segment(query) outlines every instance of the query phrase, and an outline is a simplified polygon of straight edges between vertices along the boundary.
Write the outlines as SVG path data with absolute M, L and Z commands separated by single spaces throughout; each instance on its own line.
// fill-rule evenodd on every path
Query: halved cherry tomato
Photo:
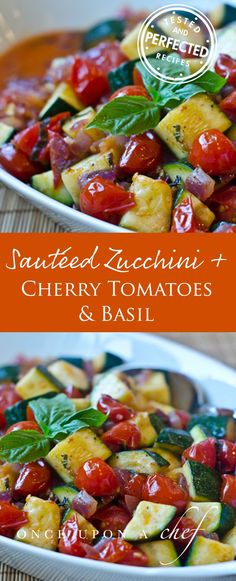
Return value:
M 234 91 L 231 93 L 220 102 L 220 108 L 227 114 L 236 113 L 236 91 Z
M 144 173 L 151 173 L 156 170 L 161 159 L 161 145 L 158 139 L 153 132 L 149 131 L 141 135 L 132 136 L 129 140 L 120 161 L 119 166 L 125 173 L 133 175 L 135 172 Z
M 221 502 L 223 502 L 230 505 L 231 506 L 236 509 L 236 476 L 232 475 L 224 475 L 222 476 L 221 497 L 220 495 Z
M 174 481 L 168 477 L 161 474 L 156 474 L 149 476 L 143 486 L 142 494 L 143 500 L 160 503 L 172 505 L 176 507 L 178 511 L 183 511 L 185 508 L 188 501 L 189 496 L 186 490 L 181 487 Z
M 107 464 L 100 458 L 93 458 L 88 460 L 81 466 L 76 474 L 75 479 L 75 484 L 78 488 L 82 488 L 86 490 L 90 495 L 95 496 L 109 496 L 115 494 L 118 490 L 119 487 L 117 478 L 111 467 Z
M 13 505 L 8 502 L 2 501 L 0 504 L 0 534 L 7 536 L 14 536 L 17 531 L 28 522 L 27 514 L 25 512 Z
M 177 233 L 190 233 L 199 232 L 199 229 L 195 214 L 194 213 L 192 202 L 190 196 L 189 196 L 177 205 L 173 212 L 173 219 L 172 224 L 171 231 Z
M 147 556 L 139 549 L 134 548 L 132 545 L 120 538 L 108 540 L 103 540 L 98 543 L 96 549 L 99 555 L 101 561 L 113 563 L 121 563 L 129 565 L 140 566 L 147 566 Z
M 26 412 L 26 417 L 29 422 L 33 422 L 36 423 L 35 416 L 33 411 L 30 406 L 31 405 L 27 405 Z
M 28 157 L 22 151 L 18 150 L 11 144 L 7 144 L 0 149 L 0 166 L 15 177 L 25 183 L 29 181 L 33 175 L 37 174 L 43 171 L 43 168 L 40 164 L 30 161 Z
M 213 129 L 202 132 L 194 141 L 188 159 L 191 164 L 195 167 L 200 166 L 204 171 L 210 175 L 221 175 L 233 171 L 236 167 L 236 148 L 232 141 L 218 130 Z
M 107 415 L 110 421 L 117 423 L 122 422 L 120 421 L 131 419 L 135 415 L 133 410 L 124 404 L 114 399 L 110 395 L 105 394 L 100 397 L 97 406 L 98 410 Z
M 86 59 L 90 60 L 100 68 L 103 72 L 107 74 L 114 69 L 118 67 L 123 63 L 127 61 L 127 59 L 120 49 L 120 43 L 116 41 L 112 42 L 103 42 L 93 47 L 86 51 L 85 55 Z
M 184 550 L 191 542 L 195 536 L 193 535 L 200 536 L 205 536 L 204 531 L 200 529 L 196 532 L 197 526 L 191 518 L 187 516 L 180 516 L 182 517 L 176 516 L 171 522 L 168 526 L 168 538 L 173 541 L 176 547 L 178 552 Z
M 105 95 L 109 90 L 109 84 L 106 76 L 102 70 L 90 60 L 81 59 L 80 57 L 75 59 L 73 67 L 72 66 L 71 81 L 72 85 L 78 97 L 84 104 L 88 106 L 97 104 L 101 97 Z
M 81 538 L 81 531 L 77 519 L 76 514 L 73 514 L 64 524 L 60 536 L 58 548 L 59 552 L 70 555 L 80 557 L 86 557 L 87 555 L 87 548 L 89 548 L 88 542 Z M 88 555 L 91 559 L 93 550 L 96 557 L 95 549 L 91 547 L 91 555 Z
M 16 393 L 14 385 L 8 384 L 4 384 L 0 386 L 0 428 L 4 428 L 6 425 L 6 420 L 4 415 L 4 411 L 9 407 L 20 401 L 21 401 L 21 399 L 17 393 Z
M 218 459 L 220 466 L 220 471 L 223 472 L 235 472 L 236 470 L 236 443 L 228 441 L 221 439 L 223 440 L 218 440 Z
M 71 385 L 72 386 L 67 386 L 64 391 L 65 391 L 66 396 L 69 398 L 81 398 L 82 396 L 82 395 L 78 388 L 75 387 Z
M 34 150 L 40 139 L 41 135 L 41 130 L 43 126 L 46 133 L 45 139 L 49 138 L 48 132 L 51 131 L 54 133 L 60 134 L 62 129 L 62 121 L 69 117 L 70 117 L 70 113 L 66 112 L 57 115 L 47 120 L 40 123 L 39 122 L 19 132 L 15 137 L 13 141 L 14 146 L 21 151 L 31 158 Z
M 215 69 L 216 73 L 225 78 L 226 77 L 228 76 L 228 83 L 234 86 L 236 86 L 236 59 L 234 59 L 230 56 L 225 54 L 220 54 L 217 60 L 215 65 Z
M 113 536 L 119 535 L 119 531 L 123 531 L 130 520 L 131 516 L 129 512 L 124 508 L 117 506 L 111 504 L 111 505 L 103 507 L 97 510 L 92 519 L 94 524 L 98 529 L 100 533 L 102 533 L 107 530 L 111 531 Z
M 33 494 L 39 495 L 47 492 L 49 488 L 52 481 L 52 474 L 51 470 L 47 464 L 43 460 L 39 460 L 36 462 L 32 462 L 24 465 L 15 483 L 14 490 L 14 496 L 19 497 L 25 497 L 29 494 L 35 495 Z
M 139 428 L 135 424 L 130 421 L 122 421 L 104 433 L 102 438 L 104 442 L 109 447 L 114 451 L 118 451 L 120 447 L 127 449 L 136 449 L 140 447 L 141 439 L 141 434 Z
M 100 177 L 95 177 L 81 190 L 80 197 L 80 210 L 84 213 L 102 220 L 117 224 L 120 220 L 120 218 L 127 210 L 135 205 L 132 193 L 128 192 L 124 189 Z
M 6 433 L 10 433 L 14 431 L 23 430 L 33 430 L 39 432 L 41 432 L 41 430 L 38 425 L 35 421 L 24 421 L 13 424 L 9 427 Z
M 110 100 L 110 101 L 120 97 L 133 96 L 144 97 L 150 100 L 151 100 L 151 97 L 144 86 L 138 85 L 129 85 L 119 89 L 111 95 Z
M 231 186 L 226 186 L 222 188 L 215 192 L 211 198 L 210 203 L 211 208 L 215 214 L 217 219 L 223 221 L 236 223 L 236 184 Z
M 133 474 L 135 475 L 130 474 L 130 478 L 128 482 L 124 485 L 124 493 L 127 495 L 133 496 L 139 499 L 142 499 L 142 495 L 143 487 L 146 482 L 146 478 L 144 475 L 140 474 Z
M 182 457 L 184 461 L 190 459 L 206 465 L 213 469 L 215 468 L 216 464 L 216 442 L 214 438 L 209 438 L 191 446 L 184 451 Z

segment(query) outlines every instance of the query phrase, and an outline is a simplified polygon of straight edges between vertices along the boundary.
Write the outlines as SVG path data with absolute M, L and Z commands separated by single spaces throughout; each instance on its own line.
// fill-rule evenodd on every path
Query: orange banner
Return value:
M 145 235 L 73 234 L 2 234 L 0 264 L 1 275 L 0 296 L 1 306 L 0 331 L 163 331 L 167 332 L 196 331 L 235 331 L 235 274 L 236 270 L 235 239 L 233 234 Z

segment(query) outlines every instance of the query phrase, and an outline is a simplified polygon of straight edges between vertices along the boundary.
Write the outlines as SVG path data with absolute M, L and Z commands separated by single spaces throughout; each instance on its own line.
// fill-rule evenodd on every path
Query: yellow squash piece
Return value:
M 157 438 L 157 433 L 152 424 L 150 420 L 148 412 L 138 412 L 134 418 L 132 419 L 132 423 L 133 423 L 139 428 L 141 436 L 141 440 L 140 447 L 143 447 L 150 446 L 154 443 Z
M 71 401 L 75 407 L 76 411 L 80 411 L 89 407 L 90 407 L 90 400 L 87 398 L 71 398 Z
M 204 538 L 203 536 L 200 536 L 195 539 L 187 561 L 187 565 L 192 566 L 213 564 L 223 562 L 230 561 L 234 559 L 234 549 L 230 546 L 208 538 Z
M 27 399 L 39 396 L 42 396 L 49 392 L 58 392 L 59 390 L 47 376 L 47 374 L 44 374 L 39 367 L 33 367 L 28 373 L 22 377 L 18 383 L 16 384 L 15 389 L 19 396 L 24 399 Z
M 111 456 L 111 452 L 109 449 L 92 430 L 88 428 L 84 428 L 74 433 L 59 443 L 51 450 L 46 458 L 47 461 L 63 480 L 65 482 L 69 484 L 74 482 L 75 474 L 84 462 L 89 459 L 94 457 L 98 457 L 105 460 Z
M 11 464 L 5 463 L 7 464 L 0 465 L 0 493 L 4 492 L 11 491 L 14 486 L 16 479 L 17 476 L 16 471 L 15 473 Z
M 127 377 L 122 375 L 122 373 L 118 373 L 110 372 L 100 377 L 96 382 L 90 395 L 91 405 L 96 408 L 98 401 L 103 394 L 108 394 L 115 399 L 132 407 L 135 401 L 134 395 L 131 389 L 128 384 Z
M 161 372 L 152 372 L 149 376 L 146 381 L 139 386 L 135 386 L 138 393 L 142 394 L 145 399 L 149 401 L 154 401 L 169 405 L 171 401 L 170 389 L 165 377 L 165 375 Z
M 89 384 L 87 376 L 83 370 L 65 361 L 61 360 L 57 360 L 48 367 L 48 369 L 52 375 L 56 377 L 61 383 L 67 387 L 71 385 L 83 391 L 87 391 Z
M 139 58 L 138 45 L 138 40 L 139 34 L 142 24 L 143 23 L 139 23 L 135 28 L 130 31 L 122 41 L 120 45 L 120 48 L 124 55 L 130 60 L 137 59 Z M 157 45 L 152 44 L 150 40 L 145 44 L 146 49 L 144 54 L 148 55 L 155 54 L 156 56 L 157 51 L 162 52 L 165 50 L 162 46 L 160 49 Z
M 120 226 L 135 231 L 151 233 L 160 233 L 169 231 L 171 222 L 172 200 L 172 192 L 170 187 L 166 182 L 159 180 L 155 180 L 144 175 L 134 174 L 133 181 L 130 190 L 134 195 L 135 206 L 130 210 L 124 214 L 120 222 Z
M 178 159 L 185 159 L 188 155 L 196 137 L 205 130 L 214 129 L 224 132 L 231 126 L 231 122 L 207 94 L 198 94 L 183 103 L 171 111 L 161 120 L 156 129 L 158 135 L 174 153 Z
M 26 525 L 19 529 L 16 535 L 16 540 L 42 548 L 50 550 L 56 550 L 58 544 L 61 514 L 58 505 L 52 501 L 46 501 L 39 498 L 38 497 L 28 496 L 24 508 L 24 510 L 27 514 L 29 521 Z
M 224 536 L 223 541 L 226 545 L 227 544 L 233 548 L 234 553 L 234 557 L 236 557 L 236 523 L 235 526 Z

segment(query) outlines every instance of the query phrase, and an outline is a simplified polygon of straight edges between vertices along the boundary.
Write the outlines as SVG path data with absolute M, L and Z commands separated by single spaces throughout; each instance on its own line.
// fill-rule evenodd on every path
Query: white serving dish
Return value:
M 151 366 L 164 368 L 184 373 L 198 380 L 208 397 L 210 403 L 220 406 L 236 408 L 236 371 L 225 365 L 192 349 L 153 335 L 126 333 L 115 334 L 103 333 L 99 334 L 73 333 L 5 333 L 0 335 L 0 364 L 10 363 L 15 356 L 23 353 L 29 357 L 40 355 L 42 356 L 79 355 L 90 357 L 104 350 L 109 350 L 124 358 L 127 363 L 147 367 Z M 214 565 L 188 568 L 155 568 L 149 569 L 107 564 L 68 556 L 44 550 L 5 538 L 0 536 L 0 560 L 24 572 L 35 576 L 44 581 L 98 581 L 102 578 L 105 581 L 125 581 L 128 577 L 134 581 L 161 579 L 168 581 L 173 581 L 178 578 L 188 580 L 190 576 L 195 579 L 213 579 L 221 577 L 234 580 L 236 573 L 236 561 Z
M 150 12 L 162 5 L 175 4 L 174 0 L 167 1 L 157 0 L 131 0 L 127 3 L 123 0 L 113 0 L 109 2 L 104 0 L 59 0 L 6 0 L 0 0 L 0 50 L 4 50 L 17 41 L 28 36 L 49 30 L 70 29 L 83 29 L 104 18 L 114 16 L 126 4 L 137 10 L 148 8 Z M 23 198 L 38 208 L 54 220 L 71 231 L 86 232 L 126 232 L 128 231 L 85 215 L 59 203 L 38 192 L 29 186 L 24 184 L 4 171 L 0 169 L 0 181 Z M 194 5 L 203 10 L 206 9 L 206 2 L 202 0 L 182 0 L 181 4 Z M 209 0 L 207 6 L 208 10 L 218 4 L 220 0 Z M 235 4 L 235 0 L 231 0 L 231 4 Z

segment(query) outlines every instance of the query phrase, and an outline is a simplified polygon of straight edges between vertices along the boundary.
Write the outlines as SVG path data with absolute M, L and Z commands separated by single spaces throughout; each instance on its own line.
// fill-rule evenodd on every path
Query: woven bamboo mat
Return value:
M 215 357 L 236 368 L 236 333 L 230 333 L 226 334 L 222 333 L 171 333 L 167 334 L 162 334 L 164 337 L 178 341 Z M 0 581 L 39 581 L 32 577 L 16 571 L 4 565 L 0 566 Z M 233 577 L 227 577 L 228 581 L 233 580 Z
M 3 186 L 0 186 L 0 232 L 62 232 L 66 231 L 64 228 L 58 225 L 36 208 L 22 199 L 19 195 L 8 189 Z

